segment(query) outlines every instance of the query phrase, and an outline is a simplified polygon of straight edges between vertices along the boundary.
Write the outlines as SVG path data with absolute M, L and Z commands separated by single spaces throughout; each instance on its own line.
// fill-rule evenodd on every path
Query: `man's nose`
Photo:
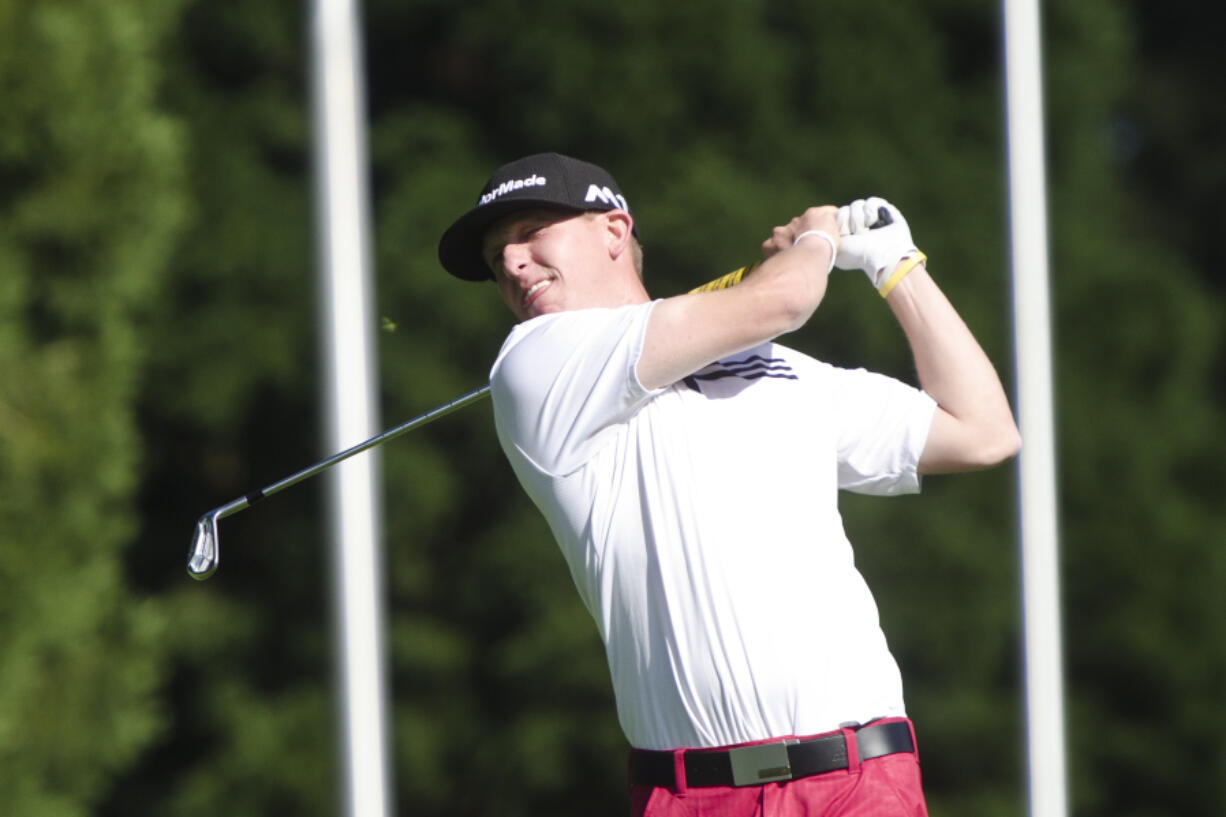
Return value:
M 502 262 L 505 273 L 509 276 L 514 276 L 521 273 L 527 268 L 530 258 L 527 243 L 509 243 L 504 246 L 502 254 Z

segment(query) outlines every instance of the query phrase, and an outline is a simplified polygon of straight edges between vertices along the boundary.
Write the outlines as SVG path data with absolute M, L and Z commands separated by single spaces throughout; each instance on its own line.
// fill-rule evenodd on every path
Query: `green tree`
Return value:
M 133 408 L 145 361 L 140 332 L 158 296 L 164 263 L 183 217 L 181 128 L 156 105 L 161 75 L 157 63 L 163 30 L 176 14 L 176 3 L 106 2 L 0 2 L 0 321 L 0 585 L 0 812 L 25 815 L 85 815 L 102 799 L 114 781 L 166 725 L 166 707 L 157 694 L 166 672 L 162 605 L 132 589 L 124 575 L 123 550 L 141 524 L 133 510 L 143 447 Z
M 1202 193 L 1145 200 L 1125 196 L 1131 161 L 1148 162 L 1117 150 L 1117 116 L 1122 107 L 1189 106 L 1197 92 L 1178 100 L 1147 66 L 1127 62 L 1144 27 L 1070 8 L 1053 20 L 1053 38 L 1066 45 L 1050 65 L 1050 84 L 1063 90 L 1053 101 L 1052 121 L 1061 125 L 1051 167 L 1056 184 L 1054 242 L 1060 272 L 1055 297 L 1059 335 L 1059 412 L 1070 714 L 1070 756 L 1077 813 L 1143 815 L 1204 812 L 1226 797 L 1226 752 L 1217 740 L 1226 718 L 1215 703 L 1226 677 L 1226 601 L 1219 589 L 1226 578 L 1226 521 L 1215 489 L 1226 476 L 1226 439 L 1222 436 L 1221 365 L 1225 322 L 1221 300 L 1212 297 L 1205 271 L 1192 265 L 1203 251 L 1168 211 L 1188 208 L 1187 224 L 1212 224 L 1214 210 L 1197 210 Z M 1095 42 L 1111 60 L 1094 86 L 1081 82 L 1076 46 Z M 1189 158 L 1176 176 L 1214 173 L 1222 151 L 1203 153 L 1188 139 Z M 1201 58 L 1190 49 L 1185 65 L 1196 66 Z M 1157 744 L 1168 748 L 1156 758 L 1150 750 Z

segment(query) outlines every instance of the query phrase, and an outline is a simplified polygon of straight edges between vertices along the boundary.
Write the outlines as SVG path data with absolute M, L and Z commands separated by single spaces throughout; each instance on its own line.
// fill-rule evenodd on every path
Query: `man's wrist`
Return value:
M 797 235 L 792 243 L 795 248 L 803 239 L 818 238 L 822 239 L 829 245 L 829 263 L 826 271 L 828 275 L 833 268 L 837 252 L 837 244 L 833 237 L 825 231 L 821 230 L 806 230 Z
M 889 276 L 877 290 L 882 298 L 886 298 L 890 293 L 916 266 L 926 263 L 927 257 L 922 251 L 915 250 L 912 254 L 900 261 Z

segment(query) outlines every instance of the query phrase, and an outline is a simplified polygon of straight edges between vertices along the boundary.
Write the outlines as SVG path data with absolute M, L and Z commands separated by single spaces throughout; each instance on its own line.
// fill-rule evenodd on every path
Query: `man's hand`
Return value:
M 800 215 L 792 219 L 785 225 L 776 226 L 769 237 L 762 244 L 763 258 L 769 258 L 777 253 L 795 246 L 800 242 L 816 241 L 820 244 L 825 243 L 833 254 L 837 252 L 840 238 L 837 220 L 837 208 L 828 205 L 808 208 Z
M 835 266 L 841 269 L 859 269 L 864 271 L 873 287 L 879 289 L 899 261 L 917 252 L 910 230 L 900 211 L 882 198 L 874 197 L 866 199 L 859 199 L 838 209 L 837 218 L 840 240 Z M 882 207 L 890 215 L 891 223 L 879 225 Z

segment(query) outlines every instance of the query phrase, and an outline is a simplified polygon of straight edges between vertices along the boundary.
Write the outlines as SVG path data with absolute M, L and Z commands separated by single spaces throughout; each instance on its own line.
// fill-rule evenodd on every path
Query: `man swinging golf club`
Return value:
M 438 250 L 443 267 L 464 280 L 493 280 L 517 319 L 490 373 L 498 438 L 522 486 L 547 520 L 606 647 L 620 723 L 631 745 L 630 798 L 634 815 L 709 813 L 724 815 L 921 815 L 925 812 L 913 729 L 904 709 L 900 674 L 879 625 L 875 602 L 856 567 L 837 507 L 838 489 L 883 495 L 918 492 L 921 474 L 984 469 L 1015 455 L 1021 442 L 1007 399 L 990 361 L 929 274 L 900 211 L 882 199 L 859 200 L 845 207 L 813 207 L 773 230 L 762 246 L 764 261 L 736 287 L 653 300 L 644 287 L 636 227 L 626 198 L 608 172 L 588 163 L 553 153 L 528 156 L 497 169 L 474 206 L 444 233 Z M 920 389 L 868 371 L 834 368 L 773 341 L 809 321 L 822 300 L 834 267 L 863 270 L 902 326 L 917 367 Z

